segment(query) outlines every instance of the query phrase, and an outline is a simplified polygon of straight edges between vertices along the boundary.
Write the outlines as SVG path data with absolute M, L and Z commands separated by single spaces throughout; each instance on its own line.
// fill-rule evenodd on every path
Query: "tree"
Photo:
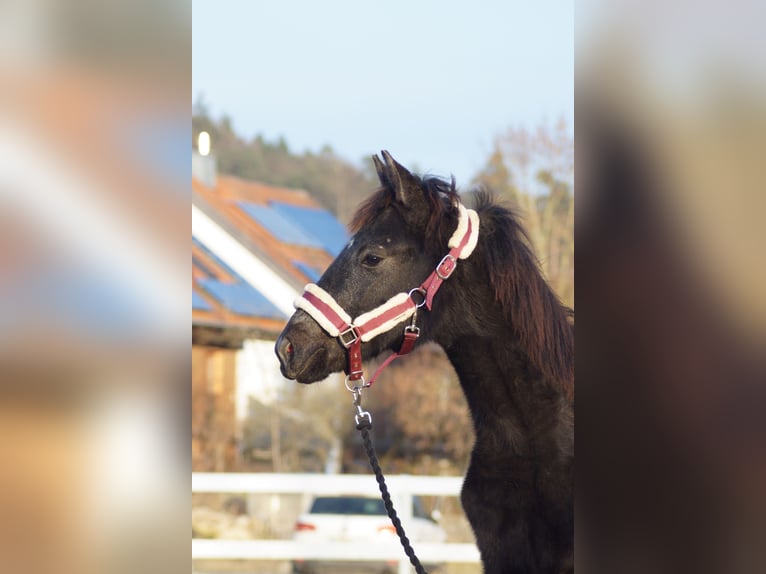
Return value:
M 342 377 L 333 376 L 323 383 L 310 387 L 295 385 L 287 385 L 276 402 L 265 404 L 252 397 L 250 401 L 249 414 L 242 427 L 242 448 L 246 465 L 252 469 L 258 458 L 257 453 L 269 452 L 269 470 L 276 472 L 338 472 L 340 468 L 340 456 L 338 451 L 342 450 L 346 434 L 343 424 L 351 425 L 353 418 L 350 395 L 344 387 Z M 267 460 L 261 454 L 260 461 Z
M 474 183 L 487 188 L 506 200 L 522 217 L 533 249 L 539 259 L 542 271 L 563 302 L 571 306 L 574 302 L 573 240 L 574 218 L 573 178 L 574 174 L 573 151 L 573 138 L 565 121 L 561 120 L 554 127 L 540 126 L 533 132 L 523 128 L 511 128 L 496 138 L 490 155 L 484 167 L 474 179 Z

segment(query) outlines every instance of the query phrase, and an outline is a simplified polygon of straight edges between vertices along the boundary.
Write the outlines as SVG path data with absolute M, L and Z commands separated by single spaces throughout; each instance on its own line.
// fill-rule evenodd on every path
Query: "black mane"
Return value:
M 500 303 L 531 363 L 547 378 L 560 384 L 566 391 L 568 397 L 572 399 L 574 382 L 574 330 L 570 320 L 573 316 L 573 311 L 563 305 L 543 277 L 538 260 L 530 247 L 531 243 L 520 222 L 520 218 L 509 209 L 501 205 L 487 191 L 475 192 L 475 207 L 481 218 L 481 230 L 479 243 L 489 274 L 496 300 Z

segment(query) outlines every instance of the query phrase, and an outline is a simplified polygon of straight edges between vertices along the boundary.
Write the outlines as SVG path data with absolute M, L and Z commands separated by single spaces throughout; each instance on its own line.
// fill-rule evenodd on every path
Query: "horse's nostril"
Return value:
M 294 348 L 291 342 L 285 337 L 281 336 L 278 340 L 276 344 L 276 352 L 283 366 L 287 366 L 290 359 L 294 352 Z

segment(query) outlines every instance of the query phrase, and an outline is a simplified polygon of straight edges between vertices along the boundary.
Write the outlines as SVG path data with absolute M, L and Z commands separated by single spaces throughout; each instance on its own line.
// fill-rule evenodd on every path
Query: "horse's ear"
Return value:
M 385 166 L 381 165 L 379 161 L 375 162 L 382 185 L 388 184 L 393 190 L 397 201 L 404 206 L 410 208 L 414 207 L 422 198 L 422 189 L 417 178 L 410 173 L 407 169 L 394 160 L 388 151 L 384 150 L 381 152 L 386 164 Z M 385 182 L 381 172 L 386 176 L 387 180 Z
M 372 158 L 378 177 L 382 186 L 388 188 L 392 187 L 391 181 L 389 179 L 385 166 L 378 157 L 376 153 Z

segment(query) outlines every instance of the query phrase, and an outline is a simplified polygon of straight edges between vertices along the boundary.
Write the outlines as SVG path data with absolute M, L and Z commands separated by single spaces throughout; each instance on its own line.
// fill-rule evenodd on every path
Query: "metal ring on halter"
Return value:
M 356 381 L 361 381 L 361 385 L 349 386 L 350 374 L 346 375 L 344 384 L 347 390 L 353 393 L 364 388 L 367 388 L 371 385 L 366 383 L 363 375 Z
M 423 300 L 419 303 L 416 303 L 416 308 L 420 308 L 424 306 L 426 302 L 427 293 L 425 289 L 421 287 L 417 287 L 409 291 L 408 295 L 412 300 L 412 295 L 416 292 L 420 294 Z M 413 302 L 415 301 L 413 298 Z

